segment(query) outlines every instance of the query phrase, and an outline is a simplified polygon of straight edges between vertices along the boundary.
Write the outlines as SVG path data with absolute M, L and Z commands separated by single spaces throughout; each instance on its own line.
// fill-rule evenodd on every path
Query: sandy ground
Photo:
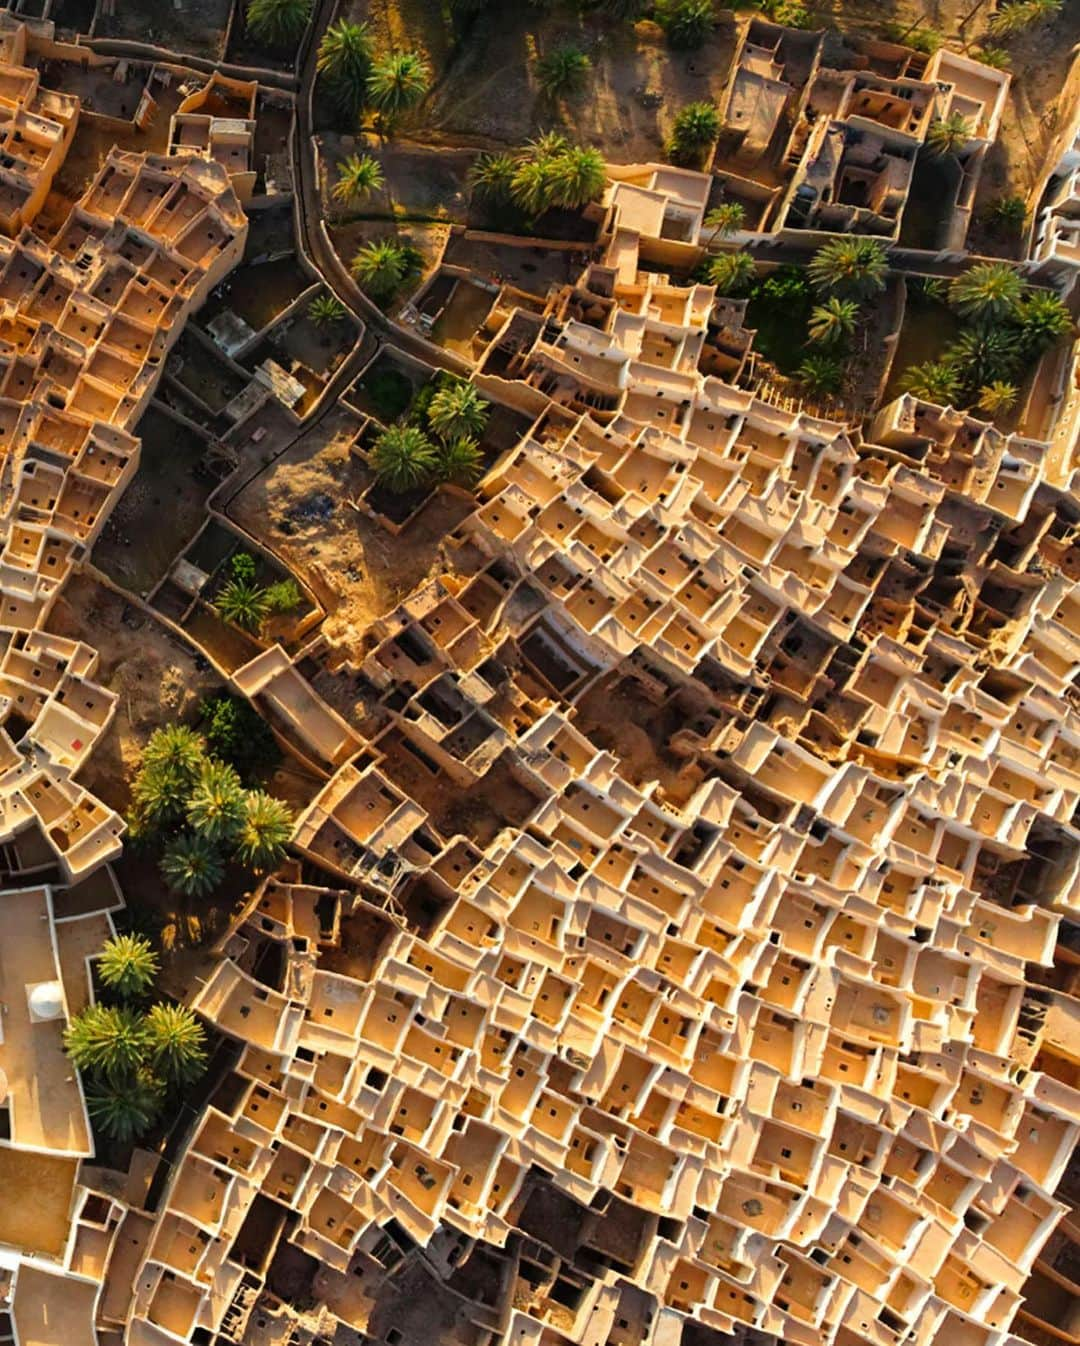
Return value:
M 397 293 L 388 299 L 377 301 L 384 310 L 392 316 L 397 313 L 405 302 L 422 287 L 441 258 L 449 232 L 449 223 L 429 222 L 423 219 L 409 220 L 388 212 L 373 218 L 349 218 L 329 197 L 324 174 L 323 191 L 323 206 L 332 243 L 344 265 L 349 267 L 357 252 L 368 243 L 390 238 L 417 249 L 423 259 L 420 273 Z M 439 208 L 433 205 L 432 214 L 439 214 Z M 454 199 L 459 193 L 455 187 Z
M 436 85 L 429 102 L 426 124 L 433 131 L 515 145 L 552 126 L 562 127 L 578 141 L 602 147 L 610 158 L 626 163 L 660 158 L 674 116 L 684 104 L 699 100 L 719 101 L 727 79 L 734 48 L 734 28 L 721 24 L 700 50 L 691 53 L 671 51 L 658 27 L 649 23 L 612 25 L 559 12 L 541 16 L 524 4 L 484 16 Z M 566 43 L 587 53 L 594 66 L 580 94 L 553 102 L 539 91 L 535 74 L 535 58 Z
M 201 698 L 222 689 L 218 676 L 165 628 L 86 575 L 70 580 L 49 619 L 48 630 L 93 644 L 101 656 L 95 678 L 119 696 L 115 717 L 79 781 L 112 807 L 123 813 L 129 802 L 129 786 L 150 733 L 167 723 L 195 718 Z M 156 852 L 128 846 L 114 868 L 136 925 L 160 938 L 166 953 L 160 986 L 178 997 L 212 966 L 207 942 L 224 926 L 233 907 L 254 879 L 240 868 L 230 869 L 220 891 L 207 899 L 187 901 L 170 893 L 159 875 Z M 298 811 L 307 805 L 322 783 L 285 756 L 266 781 L 266 789 Z
M 401 128 L 414 138 L 477 147 L 516 145 L 551 126 L 562 126 L 578 140 L 602 147 L 611 158 L 629 163 L 658 156 L 676 111 L 686 102 L 721 96 L 733 51 L 733 27 L 726 19 L 697 53 L 671 52 L 656 25 L 612 23 L 596 16 L 580 17 L 563 5 L 546 12 L 523 2 L 497 5 L 478 17 L 464 39 L 457 42 L 447 9 L 423 0 L 349 0 L 348 16 L 370 22 L 379 47 L 408 47 L 423 53 L 434 73 L 433 88 L 424 106 Z M 589 55 L 594 68 L 580 95 L 553 102 L 540 93 L 534 69 L 537 58 L 561 44 L 573 44 Z
M 49 618 L 48 629 L 57 634 L 86 641 L 100 653 L 96 679 L 119 696 L 116 714 L 108 732 L 92 756 L 82 782 L 112 807 L 123 810 L 128 800 L 127 781 L 152 730 L 189 714 L 203 695 L 216 688 L 219 681 L 211 669 L 199 670 L 194 655 L 159 624 L 87 576 L 74 576 L 68 583 Z
M 319 135 L 323 212 L 332 219 L 343 222 L 353 218 L 403 218 L 464 222 L 468 214 L 468 172 L 479 151 L 421 144 L 399 137 L 380 145 L 377 137 L 370 135 L 346 135 L 331 130 Z M 379 160 L 385 179 L 384 187 L 363 200 L 345 205 L 331 196 L 341 161 L 356 153 L 374 155 Z
M 371 484 L 369 474 L 348 448 L 358 427 L 355 418 L 343 410 L 331 413 L 253 481 L 229 505 L 229 515 L 270 548 L 312 588 L 328 612 L 322 629 L 329 641 L 352 659 L 362 657 L 369 626 L 441 565 L 441 541 L 471 507 L 466 502 L 437 495 L 398 538 L 349 505 Z

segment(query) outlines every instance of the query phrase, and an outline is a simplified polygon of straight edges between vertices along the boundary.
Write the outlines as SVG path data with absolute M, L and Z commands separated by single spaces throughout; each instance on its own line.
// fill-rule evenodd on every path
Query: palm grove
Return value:
M 146 938 L 124 933 L 107 941 L 96 962 L 97 999 L 72 1019 L 64 1035 L 65 1048 L 84 1078 L 87 1109 L 101 1134 L 124 1145 L 142 1137 L 160 1117 L 169 1102 L 179 1103 L 183 1091 L 200 1077 L 207 1066 L 206 1032 L 190 1009 L 163 999 L 147 1004 L 159 969 L 159 959 Z
M 417 397 L 404 424 L 391 425 L 380 434 L 369 457 L 377 483 L 393 493 L 407 493 L 441 482 L 467 488 L 474 486 L 483 471 L 483 457 L 479 439 L 488 419 L 489 404 L 481 398 L 473 384 L 441 372 Z
M 923 295 L 948 306 L 961 325 L 958 337 L 935 359 L 912 366 L 901 375 L 900 388 L 928 401 L 981 410 L 990 416 L 1010 409 L 1017 400 L 1020 383 L 1046 351 L 1066 338 L 1074 328 L 1068 308 L 1054 291 L 1030 286 L 1013 266 L 1002 262 L 980 262 L 947 283 L 927 277 L 915 282 Z M 802 356 L 793 376 L 811 393 L 832 393 L 839 390 L 855 331 L 868 323 L 872 301 L 886 288 L 889 256 L 881 240 L 855 236 L 832 239 L 819 247 L 806 268 L 782 267 L 762 278 L 748 252 L 725 252 L 705 263 L 704 273 L 722 295 L 749 297 L 749 325 L 757 330 L 756 345 L 769 355 L 769 321 L 774 318 L 785 342 L 802 333 Z
M 286 804 L 259 788 L 245 788 L 237 766 L 208 750 L 207 739 L 186 725 L 174 724 L 157 730 L 147 742 L 133 786 L 128 832 L 135 845 L 153 846 L 160 856 L 160 871 L 171 889 L 186 897 L 205 897 L 221 885 L 230 862 L 258 871 L 270 870 L 282 859 L 291 832 L 292 816 Z

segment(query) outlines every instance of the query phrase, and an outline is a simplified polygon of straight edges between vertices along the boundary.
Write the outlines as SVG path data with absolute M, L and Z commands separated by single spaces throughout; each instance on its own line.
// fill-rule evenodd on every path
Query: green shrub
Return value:
M 268 608 L 271 613 L 283 613 L 292 611 L 300 605 L 302 600 L 302 594 L 296 582 L 289 577 L 268 586 L 265 595 Z
M 413 386 L 407 377 L 396 368 L 375 369 L 364 378 L 361 386 L 371 403 L 378 419 L 389 425 L 407 410 L 413 397 Z
M 664 30 L 671 45 L 678 49 L 694 49 L 702 46 L 713 26 L 714 13 L 712 0 L 657 0 L 653 16 Z
M 253 584 L 256 577 L 256 562 L 250 554 L 245 552 L 237 552 L 232 557 L 229 563 L 230 574 L 232 579 L 243 584 Z
M 282 755 L 270 728 L 245 699 L 226 693 L 204 700 L 200 708 L 203 729 L 210 753 L 236 768 L 243 780 L 248 781 L 276 765 Z

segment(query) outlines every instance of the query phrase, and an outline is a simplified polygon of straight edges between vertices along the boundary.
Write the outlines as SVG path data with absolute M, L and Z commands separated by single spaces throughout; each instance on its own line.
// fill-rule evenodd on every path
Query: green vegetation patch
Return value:
M 754 282 L 749 293 L 746 326 L 755 332 L 754 347 L 784 374 L 794 375 L 804 358 L 811 311 L 814 305 L 813 292 L 804 271 L 797 267 L 786 266 Z

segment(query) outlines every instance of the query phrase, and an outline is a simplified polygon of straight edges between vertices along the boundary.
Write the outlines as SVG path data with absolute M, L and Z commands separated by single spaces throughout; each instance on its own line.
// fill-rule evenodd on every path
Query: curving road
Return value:
M 419 361 L 457 373 L 467 373 L 470 367 L 460 357 L 433 344 L 412 330 L 394 322 L 362 291 L 340 259 L 324 227 L 313 143 L 313 106 L 319 43 L 332 20 L 339 0 L 317 0 L 300 49 L 296 73 L 238 66 L 184 53 L 168 52 L 152 44 L 126 39 L 82 38 L 84 44 L 99 54 L 184 66 L 208 75 L 214 71 L 231 78 L 254 80 L 267 87 L 296 92 L 296 117 L 293 123 L 291 149 L 294 191 L 294 218 L 297 248 L 318 275 L 380 344 L 388 341 Z M 348 367 L 354 369 L 356 350 L 332 381 L 336 386 Z
M 302 55 L 292 147 L 295 225 L 298 245 L 338 298 L 381 341 L 388 341 L 420 361 L 458 373 L 468 372 L 469 367 L 465 361 L 428 341 L 415 332 L 394 322 L 368 298 L 352 277 L 335 250 L 323 225 L 322 208 L 313 147 L 313 102 L 317 73 L 316 65 L 319 45 L 337 7 L 337 0 L 316 0 Z

